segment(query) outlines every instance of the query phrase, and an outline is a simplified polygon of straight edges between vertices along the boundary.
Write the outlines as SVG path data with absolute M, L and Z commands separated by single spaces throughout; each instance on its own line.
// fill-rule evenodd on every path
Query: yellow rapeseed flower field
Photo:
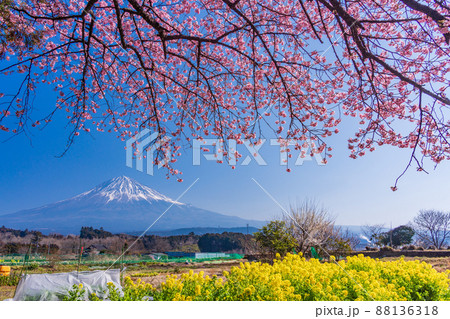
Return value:
M 308 260 L 299 255 L 288 254 L 285 258 L 277 258 L 272 265 L 265 263 L 241 263 L 239 267 L 234 267 L 228 272 L 223 273 L 224 279 L 220 278 L 205 276 L 203 272 L 195 273 L 191 271 L 180 276 L 169 275 L 164 283 L 159 287 L 154 287 L 139 280 L 133 282 L 130 278 L 126 278 L 124 288 L 124 296 L 120 298 L 117 293 L 110 294 L 117 300 L 142 300 L 151 296 L 155 300 L 195 300 L 199 301 L 214 300 L 312 300 L 326 301 L 355 300 L 376 300 L 383 301 L 398 300 L 450 300 L 450 272 L 438 272 L 425 262 L 400 260 L 392 261 L 382 261 L 361 255 L 350 257 L 336 263 L 334 261 L 322 263 L 315 259 Z

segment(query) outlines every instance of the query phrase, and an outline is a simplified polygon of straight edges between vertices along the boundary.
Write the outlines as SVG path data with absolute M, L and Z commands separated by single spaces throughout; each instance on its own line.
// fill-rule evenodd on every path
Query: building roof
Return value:
M 102 244 L 93 244 L 91 245 L 87 248 L 85 249 L 88 250 L 95 250 L 93 249 L 101 251 L 104 250 L 108 250 L 109 248 Z

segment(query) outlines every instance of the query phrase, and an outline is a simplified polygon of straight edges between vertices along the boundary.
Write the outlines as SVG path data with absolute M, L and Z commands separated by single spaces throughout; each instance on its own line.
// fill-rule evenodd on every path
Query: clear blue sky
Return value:
M 187 149 L 177 165 L 183 172 L 184 183 L 177 182 L 175 177 L 167 180 L 164 170 L 157 171 L 153 177 L 125 166 L 125 143 L 116 138 L 113 134 L 103 133 L 81 134 L 67 154 L 61 158 L 54 157 L 64 150 L 68 132 L 65 119 L 66 114 L 61 111 L 49 127 L 43 130 L 33 130 L 30 136 L 21 135 L 4 142 L 11 134 L 0 132 L 0 215 L 59 201 L 83 192 L 108 179 L 125 174 L 173 198 L 182 193 L 197 177 L 201 180 L 180 200 L 199 207 L 222 213 L 246 218 L 264 220 L 280 215 L 280 208 L 252 181 L 252 177 L 262 185 L 284 206 L 309 198 L 315 199 L 336 216 L 338 224 L 355 225 L 370 223 L 381 223 L 397 225 L 408 222 L 422 209 L 432 208 L 450 210 L 449 182 L 450 168 L 448 163 L 441 164 L 435 171 L 429 163 L 429 175 L 411 170 L 401 180 L 398 192 L 392 192 L 390 188 L 407 163 L 409 156 L 407 151 L 387 147 L 379 149 L 363 158 L 355 160 L 349 159 L 346 141 L 354 132 L 356 127 L 349 119 L 341 129 L 341 134 L 329 141 L 334 149 L 333 157 L 326 166 L 318 166 L 315 161 L 307 162 L 302 166 L 293 167 L 289 174 L 279 164 L 279 149 L 266 143 L 261 153 L 269 165 L 265 166 L 250 165 L 246 167 L 238 165 L 234 171 L 227 165 L 202 160 L 202 166 L 192 166 L 192 149 Z M 36 112 L 44 112 L 52 108 L 56 97 L 54 92 L 42 89 L 35 100 Z M 1 91 L 5 92 L 12 84 L 11 79 L 2 77 Z M 240 148 L 245 157 L 245 148 Z

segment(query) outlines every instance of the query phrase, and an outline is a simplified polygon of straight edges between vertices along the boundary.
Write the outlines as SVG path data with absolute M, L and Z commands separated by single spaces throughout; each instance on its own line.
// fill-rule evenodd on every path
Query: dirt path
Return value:
M 223 277 L 223 271 L 228 271 L 234 266 L 239 266 L 240 262 L 238 261 L 229 261 L 231 262 L 213 263 L 207 263 L 184 265 L 185 264 L 180 265 L 180 264 L 170 267 L 166 269 L 156 269 L 153 271 L 138 270 L 126 271 L 124 275 L 129 277 L 134 280 L 140 279 L 145 282 L 150 284 L 155 287 L 159 287 L 162 282 L 166 281 L 166 277 L 171 274 L 179 276 L 184 273 L 188 273 L 191 269 L 196 273 L 203 271 L 205 275 L 211 276 Z
M 3 300 L 14 297 L 15 288 L 17 288 L 14 286 L 0 286 L 0 301 Z

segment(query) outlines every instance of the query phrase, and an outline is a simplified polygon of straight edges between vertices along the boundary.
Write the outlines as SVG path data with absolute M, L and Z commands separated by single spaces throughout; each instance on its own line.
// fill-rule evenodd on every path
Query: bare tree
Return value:
M 325 249 L 327 244 L 337 231 L 335 228 L 335 218 L 325 209 L 313 201 L 308 200 L 299 205 L 291 205 L 290 210 L 290 216 L 284 217 L 286 224 L 297 242 L 299 251 L 305 253 L 313 246 L 320 248 Z
M 371 244 L 379 246 L 380 244 L 381 237 L 384 230 L 384 224 L 377 224 L 369 225 L 371 224 L 367 224 L 362 227 L 362 232 L 365 237 L 369 240 Z
M 414 226 L 416 233 L 423 242 L 429 244 L 433 245 L 439 249 L 445 244 L 450 235 L 450 213 L 443 212 L 434 210 L 421 210 L 418 215 L 414 219 Z
M 347 228 L 343 229 L 339 229 L 339 235 L 343 242 L 348 245 L 348 247 L 352 250 L 356 250 L 359 245 L 360 245 L 361 241 L 361 240 L 358 235 L 352 232 Z

